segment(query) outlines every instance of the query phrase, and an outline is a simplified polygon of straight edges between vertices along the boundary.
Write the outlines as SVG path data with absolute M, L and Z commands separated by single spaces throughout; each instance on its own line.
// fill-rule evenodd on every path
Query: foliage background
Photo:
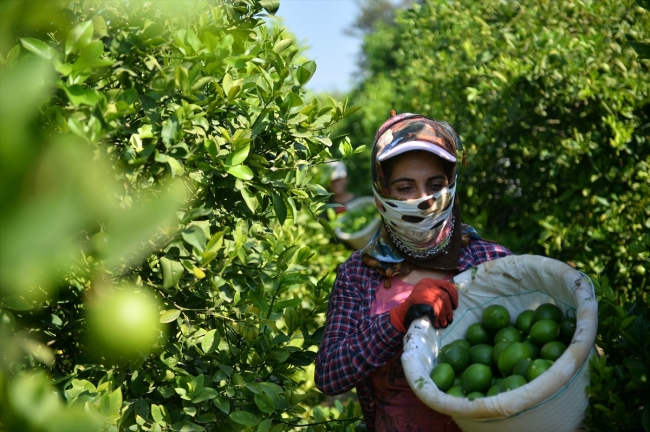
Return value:
M 451 122 L 461 134 L 469 162 L 459 178 L 463 217 L 485 235 L 520 253 L 536 253 L 567 261 L 597 280 L 601 324 L 597 342 L 606 354 L 592 363 L 591 402 L 587 425 L 592 430 L 641 430 L 650 420 L 647 406 L 650 328 L 647 276 L 650 221 L 650 166 L 647 39 L 650 18 L 644 1 L 563 2 L 418 2 L 410 8 L 387 12 L 385 1 L 365 8 L 358 29 L 365 35 L 362 82 L 348 97 L 361 109 L 326 97 L 311 98 L 303 89 L 317 66 L 303 57 L 288 31 L 267 23 L 279 4 L 269 0 L 135 2 L 78 1 L 0 2 L 0 176 L 0 339 L 0 425 L 9 430 L 33 431 L 112 430 L 290 430 L 353 430 L 360 418 L 358 404 L 331 403 L 313 388 L 312 369 L 334 271 L 350 252 L 330 240 L 326 224 L 316 218 L 328 194 L 318 183 L 319 165 L 333 158 L 346 158 L 356 194 L 369 194 L 367 145 L 390 110 L 419 112 Z M 118 332 L 118 320 L 99 328 L 114 328 L 106 334 L 88 328 L 100 316 L 119 317 L 121 312 L 107 308 L 117 292 L 157 314 L 142 327 L 154 329 L 155 339 L 128 351 L 127 346 L 140 332 Z
M 8 430 L 286 430 L 309 419 L 331 420 L 330 428 L 347 428 L 359 416 L 354 404 L 313 411 L 304 401 L 311 396 L 309 367 L 321 334 L 332 268 L 346 257 L 343 247 L 332 247 L 316 217 L 328 192 L 310 180 L 318 165 L 331 158 L 329 147 L 339 145 L 343 153 L 353 152 L 348 140 L 331 140 L 326 129 L 351 111 L 345 103 L 308 101 L 302 86 L 311 78 L 317 65 L 301 58 L 290 34 L 279 26 L 268 26 L 264 18 L 278 10 L 277 1 L 223 1 L 122 2 L 118 1 L 3 2 L 2 26 L 3 140 L 1 283 L 2 343 L 0 385 L 0 423 Z M 154 322 L 122 323 L 124 316 L 142 316 L 155 309 Z M 157 329 L 155 340 L 126 349 L 135 340 L 148 341 L 145 326 Z

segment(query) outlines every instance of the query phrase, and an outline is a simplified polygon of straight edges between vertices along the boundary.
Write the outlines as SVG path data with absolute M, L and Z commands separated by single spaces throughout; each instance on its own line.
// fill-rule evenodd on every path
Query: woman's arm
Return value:
M 401 345 L 404 334 L 398 331 L 391 323 L 388 313 L 371 316 L 362 314 L 362 305 L 365 300 L 365 290 L 371 279 L 366 276 L 367 272 L 353 270 L 358 269 L 360 260 L 353 258 L 340 267 L 329 301 L 324 336 L 316 358 L 315 384 L 322 392 L 329 395 L 341 394 L 352 389 L 369 376 L 376 369 L 382 366 L 397 353 Z

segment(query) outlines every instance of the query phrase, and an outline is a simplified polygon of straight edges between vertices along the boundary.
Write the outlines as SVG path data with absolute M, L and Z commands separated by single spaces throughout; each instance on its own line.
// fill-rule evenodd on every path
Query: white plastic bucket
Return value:
M 381 224 L 381 219 L 378 213 L 377 215 L 370 223 L 360 230 L 354 233 L 349 233 L 343 232 L 340 228 L 336 228 L 334 231 L 337 237 L 338 238 L 357 250 L 364 248 L 371 240 Z M 346 205 L 346 210 L 350 211 L 370 205 L 375 206 L 374 196 L 365 196 L 354 199 Z
M 453 279 L 459 289 L 459 307 L 454 313 L 454 321 L 447 329 L 435 330 L 426 318 L 414 321 L 405 337 L 402 362 L 407 380 L 415 393 L 425 404 L 439 412 L 450 415 L 464 432 L 547 432 L 576 431 L 581 427 L 589 401 L 585 389 L 589 382 L 589 359 L 594 353 L 594 343 L 597 330 L 597 305 L 591 281 L 578 271 L 561 262 L 545 257 L 527 255 L 523 256 L 511 256 L 484 263 L 458 275 Z M 500 304 L 508 308 L 514 318 L 525 309 L 533 309 L 543 303 L 555 303 L 565 312 L 572 311 L 576 316 L 576 330 L 572 341 L 562 356 L 540 377 L 519 388 L 493 396 L 472 400 L 451 396 L 439 390 L 430 378 L 430 373 L 436 363 L 438 348 L 456 339 L 463 338 L 468 325 L 479 321 L 483 309 L 492 304 Z

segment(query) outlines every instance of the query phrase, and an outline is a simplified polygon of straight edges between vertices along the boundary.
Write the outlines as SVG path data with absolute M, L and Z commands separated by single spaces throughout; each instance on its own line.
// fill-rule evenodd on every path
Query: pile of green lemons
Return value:
M 576 324 L 575 318 L 566 316 L 557 305 L 550 303 L 540 304 L 535 310 L 525 310 L 518 315 L 514 323 L 511 322 L 511 315 L 507 308 L 498 304 L 491 305 L 483 310 L 480 322 L 474 323 L 467 328 L 464 339 L 457 339 L 441 348 L 437 360 L 437 364 L 431 372 L 431 378 L 440 390 L 454 396 L 463 397 L 473 400 L 477 398 L 496 395 L 522 386 L 536 378 L 549 369 L 555 360 L 561 356 L 572 339 Z
M 371 204 L 341 213 L 337 218 L 332 226 L 335 228 L 340 228 L 342 232 L 349 233 L 355 233 L 366 227 L 367 225 L 371 223 L 374 218 L 379 215 L 379 213 L 375 205 L 371 203 Z

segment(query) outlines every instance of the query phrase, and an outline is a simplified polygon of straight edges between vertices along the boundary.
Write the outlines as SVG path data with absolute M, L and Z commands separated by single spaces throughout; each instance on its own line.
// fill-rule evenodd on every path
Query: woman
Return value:
M 345 206 L 355 198 L 355 194 L 351 192 L 347 189 L 349 182 L 347 168 L 342 161 L 336 161 L 328 163 L 329 173 L 329 182 L 327 186 L 328 191 L 332 193 L 328 202 L 334 204 L 340 204 L 342 207 L 335 207 L 334 210 L 336 214 L 344 213 L 346 209 Z
M 415 114 L 396 114 L 391 110 L 392 117 L 377 131 L 372 151 L 371 172 L 375 200 L 384 224 L 367 247 L 354 253 L 339 269 L 328 307 L 326 326 L 322 343 L 316 359 L 316 385 L 324 394 L 337 395 L 356 388 L 369 431 L 460 431 L 451 418 L 431 410 L 417 398 L 406 382 L 400 359 L 403 338 L 410 324 L 416 317 L 428 315 L 436 328 L 445 327 L 453 320 L 453 310 L 458 306 L 458 292 L 450 280 L 456 274 L 486 261 L 510 255 L 506 248 L 483 239 L 469 226 L 461 225 L 460 208 L 455 194 L 456 182 L 457 151 L 461 146 L 458 136 L 448 124 Z

